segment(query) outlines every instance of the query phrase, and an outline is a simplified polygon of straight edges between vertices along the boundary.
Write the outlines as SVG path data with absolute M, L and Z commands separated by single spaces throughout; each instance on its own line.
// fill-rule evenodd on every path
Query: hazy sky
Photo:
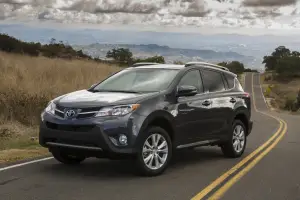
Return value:
M 96 28 L 98 27 L 123 28 L 133 27 L 137 29 L 158 29 L 162 31 L 182 30 L 187 31 L 203 31 L 207 33 L 224 32 L 224 33 L 233 32 L 237 33 L 258 34 L 271 33 L 275 34 L 286 33 L 284 34 L 300 32 L 300 2 L 297 0 L 0 0 L 0 23 L 30 22 L 36 25 L 47 22 L 55 23 L 56 25 L 61 24 L 65 27 L 84 27 L 88 26 Z

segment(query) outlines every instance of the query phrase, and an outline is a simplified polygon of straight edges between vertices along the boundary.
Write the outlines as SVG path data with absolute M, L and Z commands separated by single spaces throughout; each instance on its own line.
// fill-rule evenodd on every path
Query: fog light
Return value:
M 123 134 L 122 134 L 120 135 L 119 136 L 119 143 L 122 145 L 127 145 L 127 136 Z

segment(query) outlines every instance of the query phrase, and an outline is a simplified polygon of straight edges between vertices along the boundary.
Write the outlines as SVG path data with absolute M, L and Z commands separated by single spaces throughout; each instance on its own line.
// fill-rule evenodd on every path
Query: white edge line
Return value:
M 261 78 L 259 74 L 259 83 L 262 95 L 265 103 L 267 107 L 269 107 L 266 100 L 263 92 L 261 82 Z
M 22 166 L 31 164 L 40 162 L 45 161 L 52 159 L 54 158 L 52 157 L 47 157 L 45 158 L 31 161 L 18 164 L 9 166 L 2 168 L 0 168 L 0 172 L 3 171 L 8 170 L 14 168 L 20 167 Z

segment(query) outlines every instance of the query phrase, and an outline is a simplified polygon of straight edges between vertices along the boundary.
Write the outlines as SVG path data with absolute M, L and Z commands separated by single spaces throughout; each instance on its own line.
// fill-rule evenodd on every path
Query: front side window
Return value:
M 219 72 L 211 70 L 202 70 L 202 73 L 204 85 L 207 92 L 220 92 L 225 90 L 225 86 L 223 81 L 222 74 Z
M 149 68 L 145 69 L 141 68 L 134 69 L 126 69 L 110 77 L 102 82 L 93 89 L 94 91 L 125 92 L 154 92 L 163 90 L 167 89 L 170 84 L 173 80 L 179 71 L 175 69 L 161 69 Z
M 182 78 L 178 85 L 179 86 L 187 85 L 196 87 L 198 89 L 198 93 L 204 92 L 203 91 L 203 87 L 201 78 L 200 73 L 198 70 L 193 70 L 188 72 L 182 77 Z

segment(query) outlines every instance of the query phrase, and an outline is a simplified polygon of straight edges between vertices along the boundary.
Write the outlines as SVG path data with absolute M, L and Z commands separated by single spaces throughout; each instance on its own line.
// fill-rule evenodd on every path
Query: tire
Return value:
M 235 120 L 232 125 L 232 127 L 230 131 L 230 138 L 228 141 L 221 145 L 221 147 L 223 154 L 227 157 L 232 158 L 236 158 L 241 157 L 245 150 L 247 143 L 247 135 L 246 128 L 243 122 L 239 120 Z M 234 144 L 236 140 L 238 140 L 237 144 L 241 144 L 242 146 L 243 147 L 239 146 L 241 148 L 236 147 L 236 149 Z M 240 134 L 238 133 L 242 134 L 237 139 L 236 135 Z
M 165 171 L 168 166 L 172 156 L 172 142 L 168 133 L 163 129 L 159 127 L 149 127 L 144 133 L 139 141 L 139 145 L 137 154 L 136 159 L 136 165 L 139 175 L 146 176 L 156 176 L 161 174 Z M 159 138 L 157 145 L 152 145 L 152 141 L 153 137 L 157 142 L 158 136 Z M 153 166 L 158 162 L 159 166 L 157 167 Z M 152 151 L 150 147 L 150 146 L 153 146 Z M 151 160 L 152 162 L 152 168 L 151 165 Z
M 81 157 L 77 156 L 69 155 L 60 150 L 54 149 L 56 150 L 51 150 L 51 152 L 54 158 L 58 161 L 64 164 L 70 165 L 74 165 L 79 164 L 86 159 L 84 158 L 86 157 Z

